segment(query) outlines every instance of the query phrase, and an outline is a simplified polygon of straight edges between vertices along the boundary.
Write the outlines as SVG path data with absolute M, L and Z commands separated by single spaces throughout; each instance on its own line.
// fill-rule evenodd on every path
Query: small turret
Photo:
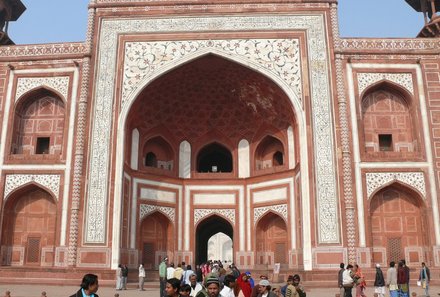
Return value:
M 26 9 L 23 3 L 19 0 L 0 0 L 0 45 L 10 45 L 15 43 L 9 38 L 7 33 L 8 29 L 8 25 L 10 21 L 16 21 L 22 14 Z
M 440 0 L 405 0 L 413 9 L 419 12 L 422 12 L 424 17 L 425 22 L 424 26 L 420 32 L 417 37 L 440 37 L 440 16 L 437 15 L 437 13 L 440 9 Z

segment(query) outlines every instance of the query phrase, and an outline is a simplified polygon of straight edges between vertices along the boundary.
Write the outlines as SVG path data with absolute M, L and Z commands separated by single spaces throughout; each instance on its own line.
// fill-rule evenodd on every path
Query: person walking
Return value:
M 380 267 L 380 264 L 376 264 L 376 273 L 374 285 L 375 289 L 375 293 L 376 293 L 378 297 L 385 297 L 385 282 L 384 278 L 383 273 Z
M 139 289 L 140 291 L 144 291 L 145 274 L 145 269 L 143 264 L 140 264 L 139 267 Z
M 122 288 L 123 290 L 127 290 L 128 271 L 128 269 L 127 265 L 124 264 L 121 269 L 122 269 Z
M 166 256 L 159 265 L 159 270 L 160 288 L 160 297 L 164 297 L 165 295 L 165 287 L 168 286 L 167 283 L 167 263 L 168 259 Z M 177 295 L 178 293 L 178 287 L 177 289 Z
M 340 290 L 340 296 L 343 297 L 345 293 L 344 287 L 343 284 L 343 273 L 345 269 L 344 270 L 345 265 L 344 263 L 340 263 L 340 269 L 338 273 L 338 286 Z
M 387 271 L 387 277 L 386 284 L 388 287 L 390 295 L 390 297 L 398 297 L 398 292 L 399 292 L 398 288 L 397 279 L 397 272 L 394 261 L 392 261 L 391 260 L 389 269 Z
M 119 264 L 117 269 L 116 270 L 116 290 L 122 290 L 122 266 L 123 265 Z
M 353 272 L 353 266 L 350 264 L 349 263 L 343 273 L 343 277 L 344 297 L 352 297 L 352 289 L 354 285 Z
M 365 292 L 364 292 L 366 288 L 366 282 L 362 272 L 358 264 L 355 264 L 354 267 L 354 276 L 353 278 L 356 285 L 356 297 L 366 297 Z
M 422 262 L 422 267 L 420 271 L 419 278 L 420 283 L 421 281 L 421 285 L 425 292 L 425 296 L 428 297 L 429 297 L 429 289 L 430 275 L 430 271 L 428 267 L 426 266 L 424 262 Z
M 76 293 L 70 296 L 71 297 L 81 297 L 85 296 L 92 297 L 100 297 L 95 293 L 97 292 L 99 287 L 97 275 L 91 274 L 88 274 L 84 275 L 81 283 L 80 288 Z
M 409 297 L 409 290 L 408 281 L 409 277 L 407 268 L 406 270 L 404 264 L 401 260 L 398 265 L 397 274 L 397 282 L 399 290 L 399 297 Z

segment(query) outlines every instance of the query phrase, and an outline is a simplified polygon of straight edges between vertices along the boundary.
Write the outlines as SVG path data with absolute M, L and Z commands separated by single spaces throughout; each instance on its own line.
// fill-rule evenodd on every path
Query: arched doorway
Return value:
M 231 224 L 225 219 L 216 215 L 214 215 L 207 218 L 198 224 L 196 230 L 196 265 L 208 261 L 208 243 L 211 237 L 221 232 L 227 236 L 232 240 L 232 252 L 233 250 L 233 228 Z M 218 260 L 227 260 L 225 259 L 215 259 Z M 211 241 L 213 244 L 215 242 Z
M 57 207 L 52 196 L 46 191 L 34 185 L 30 185 L 10 195 L 5 205 L 3 213 L 2 244 L 2 250 L 9 250 L 8 257 L 3 259 L 3 265 L 22 266 L 52 266 L 54 262 L 54 250 L 56 243 Z
M 140 230 L 139 246 L 140 254 L 140 262 L 144 264 L 145 269 L 156 269 L 161 259 L 168 255 L 174 251 L 173 226 L 169 219 L 166 216 L 159 212 L 154 212 L 142 220 Z
M 288 248 L 287 227 L 285 222 L 279 215 L 269 212 L 259 220 L 256 226 L 256 265 L 273 265 L 274 263 L 287 264 L 288 260 L 287 254 Z
M 411 257 L 406 262 L 420 262 L 424 260 L 423 247 L 428 245 L 427 233 L 427 225 L 424 207 L 423 203 L 416 193 L 399 184 L 393 184 L 379 191 L 372 197 L 370 205 L 370 217 L 371 235 L 373 251 L 373 262 L 386 264 L 392 261 L 397 262 L 407 256 Z

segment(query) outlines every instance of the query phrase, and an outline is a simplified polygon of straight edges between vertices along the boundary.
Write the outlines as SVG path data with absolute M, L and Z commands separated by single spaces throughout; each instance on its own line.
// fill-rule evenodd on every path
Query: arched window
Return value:
M 145 157 L 143 164 L 145 165 L 145 167 L 157 168 L 170 171 L 174 169 L 174 153 L 172 149 L 170 144 L 163 138 L 161 136 L 157 136 L 150 139 L 144 144 L 143 149 L 143 153 Z
M 386 84 L 382 84 L 365 95 L 362 101 L 362 122 L 363 126 L 365 151 L 368 153 L 383 152 L 397 152 L 402 153 L 409 152 L 413 152 L 418 149 L 413 121 L 412 117 L 411 106 L 408 101 L 402 93 L 394 89 Z
M 50 91 L 45 89 L 41 89 L 28 94 L 26 98 L 22 98 L 16 106 L 14 118 L 13 134 L 11 144 L 11 154 L 41 155 L 42 154 L 59 155 L 62 153 L 64 133 L 65 111 L 64 103 L 57 95 Z
M 225 147 L 217 143 L 213 143 L 204 147 L 199 153 L 197 157 L 197 171 L 200 172 L 232 172 L 233 168 L 232 155 L 230 151 Z
M 259 170 L 271 168 L 277 166 L 282 166 L 284 163 L 284 149 L 283 145 L 280 140 L 272 136 L 267 136 L 259 143 L 255 152 L 255 169 Z

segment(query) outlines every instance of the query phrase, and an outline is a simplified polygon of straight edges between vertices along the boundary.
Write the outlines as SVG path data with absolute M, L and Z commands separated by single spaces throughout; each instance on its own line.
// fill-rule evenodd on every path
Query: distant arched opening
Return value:
M 220 144 L 216 143 L 211 143 L 203 148 L 199 153 L 197 157 L 197 172 L 232 172 L 233 168 L 233 161 L 231 152 L 227 148 Z

